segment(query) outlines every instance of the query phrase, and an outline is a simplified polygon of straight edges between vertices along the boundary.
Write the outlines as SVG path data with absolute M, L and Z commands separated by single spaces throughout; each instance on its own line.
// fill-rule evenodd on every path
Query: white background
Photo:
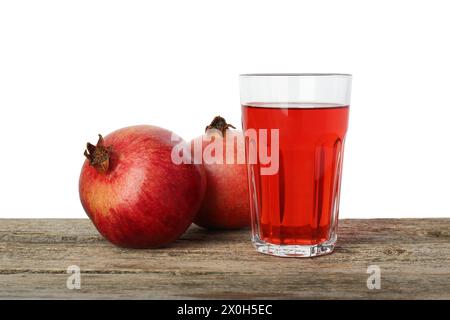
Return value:
M 340 217 L 427 217 L 450 216 L 450 107 L 448 98 L 450 91 L 450 23 L 448 1 L 379 0 L 375 1 L 266 1 L 260 0 L 218 1 L 208 0 L 170 1 L 61 1 L 15 1 L 0 1 L 0 217 L 85 217 L 78 198 L 78 174 L 84 159 L 82 154 L 87 141 L 95 142 L 97 133 L 105 133 L 133 124 L 153 124 L 171 129 L 187 139 L 199 135 L 214 115 L 221 114 L 231 123 L 240 124 L 238 74 L 258 72 L 341 72 L 354 74 L 350 124 L 346 148 Z

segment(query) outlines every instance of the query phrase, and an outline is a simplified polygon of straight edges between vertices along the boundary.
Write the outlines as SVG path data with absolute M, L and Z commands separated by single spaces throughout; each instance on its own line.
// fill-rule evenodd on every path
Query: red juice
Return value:
M 313 245 L 325 242 L 335 237 L 339 207 L 340 186 L 343 157 L 344 142 L 348 124 L 349 107 L 344 105 L 323 104 L 277 103 L 257 103 L 242 106 L 242 117 L 243 129 L 279 129 L 279 169 L 275 175 L 262 175 L 259 163 L 248 165 L 250 180 L 250 191 L 253 231 L 262 241 L 282 245 Z M 245 149 L 248 155 L 248 142 Z M 270 142 L 267 143 L 270 151 Z

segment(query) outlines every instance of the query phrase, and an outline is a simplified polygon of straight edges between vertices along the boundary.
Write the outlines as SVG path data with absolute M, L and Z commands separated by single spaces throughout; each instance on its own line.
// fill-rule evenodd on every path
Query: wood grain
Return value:
M 338 247 L 332 255 L 309 259 L 278 258 L 259 254 L 253 248 L 249 239 L 249 230 L 226 232 L 211 232 L 192 226 L 185 235 L 170 247 L 156 250 L 133 250 L 114 247 L 100 237 L 89 220 L 18 220 L 0 219 L 0 299 L 27 299 L 31 298 L 52 299 L 109 299 L 114 298 L 137 299 L 213 299 L 217 298 L 258 299 L 431 299 L 450 299 L 450 219 L 404 219 L 340 220 Z M 71 264 L 81 267 L 81 290 L 69 290 L 66 285 L 67 269 Z M 368 277 L 367 270 L 369 265 L 378 265 L 381 269 L 381 290 L 368 290 L 366 283 Z

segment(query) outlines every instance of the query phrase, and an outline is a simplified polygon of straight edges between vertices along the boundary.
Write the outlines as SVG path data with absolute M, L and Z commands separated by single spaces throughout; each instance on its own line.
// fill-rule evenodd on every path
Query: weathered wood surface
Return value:
M 250 243 L 248 230 L 229 232 L 209 232 L 194 226 L 179 240 L 168 248 L 155 250 L 133 250 L 117 248 L 102 239 L 88 220 L 14 220 L 2 219 L 0 223 L 0 299 L 21 298 L 67 299 L 116 298 L 147 299 L 176 298 L 201 299 L 221 298 L 296 299 L 347 299 L 351 298 L 364 299 L 450 299 L 450 219 L 404 219 L 340 220 L 338 247 L 332 255 L 309 259 L 279 258 L 260 254 L 255 251 Z M 81 290 L 69 290 L 66 285 L 67 269 L 71 264 L 81 267 Z M 369 265 L 378 265 L 381 270 L 381 290 L 368 290 L 366 283 L 368 277 L 367 270 Z

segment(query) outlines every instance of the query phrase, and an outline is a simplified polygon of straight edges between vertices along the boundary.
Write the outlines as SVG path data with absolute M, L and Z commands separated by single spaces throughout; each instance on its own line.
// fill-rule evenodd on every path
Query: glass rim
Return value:
M 249 74 L 240 74 L 239 77 L 347 77 L 351 78 L 353 74 L 343 73 L 251 73 Z

